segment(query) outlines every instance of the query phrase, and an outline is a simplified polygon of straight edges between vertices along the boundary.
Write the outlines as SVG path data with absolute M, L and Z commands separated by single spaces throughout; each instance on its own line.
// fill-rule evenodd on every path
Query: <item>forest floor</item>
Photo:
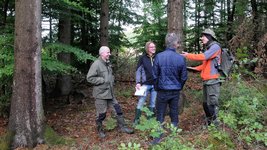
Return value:
M 65 99 L 64 97 L 56 98 L 48 98 L 45 107 L 44 106 L 47 125 L 49 126 L 61 136 L 75 141 L 75 144 L 66 146 L 58 145 L 54 146 L 48 145 L 39 145 L 34 149 L 77 149 L 81 150 L 94 149 L 101 149 L 110 150 L 117 149 L 121 142 L 126 144 L 129 142 L 140 143 L 143 149 L 149 149 L 150 138 L 145 139 L 141 131 L 136 129 L 134 134 L 128 134 L 119 132 L 117 128 L 106 131 L 106 136 L 103 140 L 99 138 L 96 131 L 95 118 L 95 111 L 94 100 L 91 94 L 91 86 L 85 86 L 84 90 L 89 95 L 82 99 L 76 102 L 75 97 L 68 105 L 58 104 Z M 204 114 L 201 103 L 201 96 L 198 100 L 192 95 L 186 93 L 189 90 L 202 90 L 201 81 L 198 74 L 191 74 L 185 86 L 186 104 L 184 111 L 179 117 L 179 126 L 182 130 L 181 135 L 189 142 L 194 143 L 195 140 L 200 139 L 203 141 L 207 140 L 208 136 L 208 130 L 204 128 Z M 134 88 L 134 82 L 120 82 L 115 85 L 117 98 L 124 112 L 125 119 L 129 126 L 131 126 L 133 121 L 135 108 L 138 101 L 137 97 L 133 96 Z M 0 136 L 5 133 L 8 122 L 7 118 L 0 118 Z M 167 115 L 164 120 L 169 121 L 169 117 Z M 127 90 L 130 95 L 126 96 Z M 110 117 L 110 110 L 107 118 Z M 239 149 L 244 149 L 240 147 Z

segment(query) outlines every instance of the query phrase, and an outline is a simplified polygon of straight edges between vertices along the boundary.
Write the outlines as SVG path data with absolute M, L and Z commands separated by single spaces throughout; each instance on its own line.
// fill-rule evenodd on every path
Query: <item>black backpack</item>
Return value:
M 215 62 L 215 66 L 218 70 L 221 76 L 221 78 L 225 79 L 228 78 L 231 72 L 231 70 L 235 62 L 235 58 L 231 52 L 226 48 L 222 48 L 221 51 L 221 61 L 217 61 L 219 60 L 215 58 L 214 60 Z

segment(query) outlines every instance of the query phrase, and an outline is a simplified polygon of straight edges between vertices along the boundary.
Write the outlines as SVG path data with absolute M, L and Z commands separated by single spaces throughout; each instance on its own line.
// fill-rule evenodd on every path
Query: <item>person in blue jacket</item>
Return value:
M 174 33 L 168 33 L 165 38 L 165 42 L 166 48 L 163 52 L 157 54 L 154 61 L 153 71 L 154 85 L 157 92 L 156 107 L 156 117 L 157 121 L 163 124 L 165 116 L 165 112 L 168 105 L 170 112 L 169 114 L 171 119 L 171 124 L 176 127 L 178 127 L 179 120 L 178 117 L 178 111 L 179 113 L 178 107 L 180 91 L 182 90 L 185 83 L 187 79 L 187 74 L 186 63 L 185 58 L 175 51 L 180 46 L 181 42 L 180 38 Z M 161 133 L 160 137 L 154 139 L 151 144 L 155 144 L 159 143 L 162 137 Z

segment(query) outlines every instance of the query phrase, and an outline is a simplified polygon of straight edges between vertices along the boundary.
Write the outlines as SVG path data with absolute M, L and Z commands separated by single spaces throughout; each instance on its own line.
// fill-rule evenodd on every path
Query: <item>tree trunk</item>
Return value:
M 81 44 L 80 46 L 83 50 L 88 51 L 88 40 L 89 42 L 88 35 L 89 37 L 88 30 L 88 26 L 84 20 L 81 20 Z M 82 15 L 85 19 L 86 14 L 83 12 L 82 11 Z
M 71 21 L 69 16 L 64 16 L 62 15 L 59 20 L 59 42 L 69 45 L 71 40 Z M 56 90 L 57 95 L 67 95 L 71 92 L 72 88 L 71 76 L 69 75 L 58 75 L 56 85 Z M 71 63 L 71 54 L 69 53 L 63 53 L 63 52 L 58 54 L 58 60 L 64 63 L 69 64 Z M 67 10 L 65 11 L 71 13 L 69 12 L 71 11 Z
M 256 47 L 257 45 L 257 43 L 259 39 L 261 36 L 259 25 L 259 19 L 257 5 L 258 5 L 256 0 L 251 0 L 252 13 L 253 19 L 253 26 L 254 30 L 253 28 L 254 32 L 253 39 L 252 45 L 253 43 L 253 47 Z M 254 54 L 255 49 L 253 52 Z
M 236 0 L 233 0 L 232 6 L 231 4 L 231 0 L 227 0 L 227 17 L 228 15 L 227 20 L 227 27 L 226 36 L 226 40 L 229 41 L 232 39 L 233 35 L 233 24 L 235 11 L 236 5 Z
M 108 29 L 109 13 L 109 0 L 101 0 L 101 7 L 100 22 L 100 40 L 101 46 L 108 46 Z
M 196 15 L 195 20 L 195 46 L 196 44 L 195 50 L 198 52 L 202 51 L 201 50 L 200 41 L 199 43 L 200 29 L 199 30 L 200 22 L 200 5 L 198 0 L 195 0 L 195 8 L 196 6 L 195 13 L 195 17 Z
M 183 0 L 168 0 L 168 8 L 167 12 L 168 20 L 168 31 L 169 33 L 172 32 L 176 33 L 181 39 L 183 41 L 184 36 L 183 35 Z M 184 46 L 183 42 L 181 42 L 182 46 L 178 48 L 178 52 L 179 52 L 183 51 L 184 47 L 183 44 Z
M 9 0 L 4 0 L 3 5 L 3 9 L 2 7 L 3 11 L 2 12 L 3 18 L 0 23 L 0 26 L 5 26 L 7 17 L 7 13 L 8 9 Z
M 30 147 L 34 147 L 38 144 L 44 142 L 43 134 L 44 124 L 44 115 L 42 102 L 41 81 L 41 0 L 26 0 L 22 1 L 16 1 L 15 6 L 16 10 L 15 23 L 15 47 L 14 51 L 15 61 L 14 74 L 13 85 L 13 89 L 9 122 L 9 130 L 12 134 L 12 149 L 21 146 Z

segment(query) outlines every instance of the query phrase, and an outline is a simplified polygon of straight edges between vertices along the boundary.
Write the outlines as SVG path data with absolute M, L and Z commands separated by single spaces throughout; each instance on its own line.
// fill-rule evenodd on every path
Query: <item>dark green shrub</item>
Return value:
M 14 52 L 13 47 L 14 39 L 14 35 L 10 34 L 3 34 L 5 35 L 0 35 L 0 116 L 7 116 L 9 108 L 10 100 L 12 92 L 12 87 L 11 89 L 13 75 L 14 61 Z M 79 72 L 78 69 L 71 65 L 63 63 L 57 60 L 57 54 L 61 52 L 70 53 L 72 53 L 79 62 L 84 62 L 87 60 L 96 60 L 94 59 L 96 58 L 91 55 L 80 49 L 71 46 L 58 43 L 45 44 L 42 50 L 42 69 L 43 73 L 52 74 L 68 74 L 76 72 Z
M 256 143 L 260 142 L 267 146 L 267 130 L 264 126 L 264 119 L 263 115 L 266 110 L 267 103 L 266 98 L 263 93 L 256 88 L 251 84 L 249 84 L 243 81 L 237 82 L 229 82 L 223 86 L 222 90 L 221 101 L 222 105 L 219 117 L 223 120 L 223 122 L 233 129 L 237 134 L 239 139 L 245 141 L 249 144 Z

